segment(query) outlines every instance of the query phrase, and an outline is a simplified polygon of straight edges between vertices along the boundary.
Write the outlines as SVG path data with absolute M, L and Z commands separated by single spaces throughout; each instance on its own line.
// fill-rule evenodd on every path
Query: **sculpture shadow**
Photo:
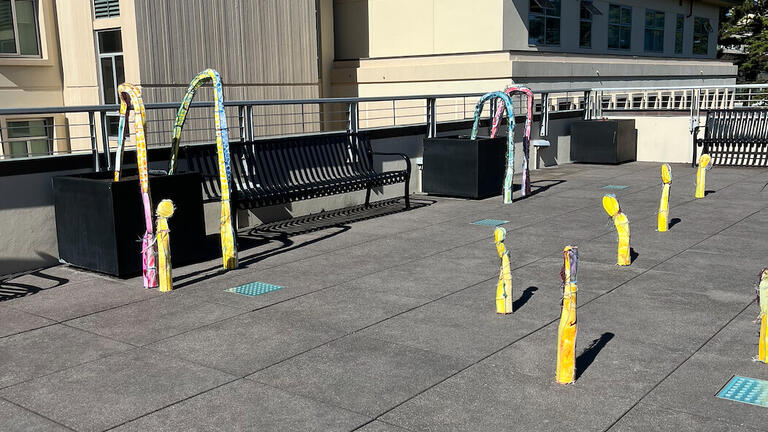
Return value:
M 587 368 L 592 364 L 599 353 L 611 339 L 615 336 L 613 332 L 605 332 L 598 338 L 592 341 L 590 345 L 576 358 L 575 365 L 575 380 L 578 380 Z
M 58 287 L 64 285 L 70 281 L 68 279 L 43 273 L 39 270 L 35 270 L 10 277 L 0 281 L 0 302 L 35 294 L 41 291 Z M 46 288 L 43 288 L 27 283 L 14 282 L 13 279 L 25 275 L 30 275 L 55 282 L 54 286 Z
M 567 182 L 566 180 L 561 180 L 539 180 L 531 182 L 531 193 L 524 197 L 519 195 L 517 198 L 513 198 L 513 202 L 514 202 L 534 196 L 547 190 L 551 188 Z M 513 192 L 519 192 L 522 188 L 522 184 L 515 184 L 513 187 Z
M 513 301 L 512 310 L 514 312 L 518 310 L 528 302 L 533 295 L 539 288 L 535 286 L 530 286 L 524 290 L 522 294 L 518 299 Z
M 681 222 L 681 219 L 679 218 L 673 218 L 669 220 L 668 229 L 670 229 L 677 224 Z
M 634 263 L 639 256 L 640 254 L 637 252 L 636 252 L 634 248 L 630 247 L 630 263 Z

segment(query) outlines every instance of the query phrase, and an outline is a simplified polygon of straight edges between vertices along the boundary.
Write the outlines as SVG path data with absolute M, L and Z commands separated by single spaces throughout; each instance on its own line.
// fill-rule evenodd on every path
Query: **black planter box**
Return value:
M 619 120 L 591 120 L 574 122 L 571 127 L 571 161 L 576 162 L 615 164 L 636 160 L 637 150 L 637 133 L 634 119 L 623 119 Z
M 507 137 L 470 139 L 466 137 L 454 137 L 426 138 L 423 142 L 423 159 L 422 188 L 424 192 L 435 195 L 477 199 L 498 195 L 502 193 L 506 165 Z
M 58 246 L 60 260 L 74 266 L 122 277 L 137 275 L 142 272 L 141 238 L 145 232 L 144 214 L 138 177 L 129 172 L 118 182 L 112 181 L 112 172 L 53 177 L 53 185 Z M 206 259 L 205 232 L 200 173 L 193 172 L 173 175 L 150 176 L 150 192 L 154 207 L 163 199 L 171 199 L 177 210 L 169 220 L 172 261 L 173 267 Z

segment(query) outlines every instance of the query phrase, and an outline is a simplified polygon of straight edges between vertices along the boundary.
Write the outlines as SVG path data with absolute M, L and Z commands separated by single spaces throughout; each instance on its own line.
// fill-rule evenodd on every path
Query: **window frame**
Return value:
M 528 46 L 559 47 L 562 45 L 562 0 L 557 0 L 558 6 L 558 15 L 551 15 L 547 13 L 548 10 L 553 8 L 545 7 L 551 2 L 548 0 L 529 0 L 528 21 Z M 543 19 L 543 43 L 539 43 L 531 41 L 531 16 L 539 17 Z M 557 19 L 559 30 L 557 43 L 547 43 L 547 22 L 548 18 L 553 19 Z M 531 3 L 536 3 L 542 10 L 542 12 L 533 12 L 531 9 Z
M 710 42 L 709 38 L 711 33 L 713 32 L 713 28 L 711 25 L 710 18 L 706 17 L 701 17 L 695 16 L 694 18 L 692 48 L 692 55 L 701 56 L 709 56 L 709 48 Z M 705 49 L 704 53 L 696 51 L 697 45 L 697 35 L 703 35 L 706 39 Z M 705 26 L 702 33 L 697 33 L 697 20 L 702 20 L 703 22 L 702 26 Z M 710 31 L 705 30 L 709 26 Z
M 613 3 L 609 3 L 609 7 L 607 21 L 607 47 L 609 50 L 630 51 L 632 48 L 632 6 Z M 614 47 L 610 46 L 610 35 L 612 26 L 618 28 L 619 32 L 619 47 Z M 627 48 L 622 48 L 620 41 L 621 29 L 625 27 L 629 29 L 629 38 Z M 619 21 L 616 23 L 611 23 L 610 12 L 611 7 L 618 7 L 620 10 Z M 629 24 L 622 24 L 621 15 L 623 10 L 629 10 Z
M 54 149 L 54 145 L 53 129 L 55 125 L 53 117 L 19 117 L 15 118 L 4 118 L 3 121 L 5 134 L 0 134 L 0 142 L 3 152 L 2 159 L 6 160 L 49 156 L 53 155 Z M 43 127 L 46 132 L 46 136 L 31 136 L 10 138 L 9 131 L 12 127 L 10 124 L 16 122 L 29 122 L 31 121 L 43 121 Z M 36 140 L 45 139 L 48 147 L 47 154 L 41 155 L 31 155 L 30 140 Z M 10 149 L 10 144 L 16 142 L 26 142 L 26 155 L 22 156 L 12 156 Z
M 644 51 L 651 53 L 664 53 L 664 36 L 666 21 L 666 12 L 653 9 L 646 8 L 645 12 L 644 29 Z M 647 36 L 649 31 L 652 32 L 661 32 L 661 46 L 659 50 L 653 49 L 649 49 Z M 660 14 L 663 16 L 663 22 L 661 27 L 657 27 L 655 26 L 649 27 L 647 23 L 649 13 L 653 13 L 654 17 L 653 21 L 655 22 L 657 15 Z
M 37 54 L 20 54 L 20 47 L 17 15 L 16 10 L 16 0 L 10 0 L 11 10 L 11 20 L 13 25 L 14 37 L 16 52 L 14 53 L 4 53 L 0 52 L 0 58 L 42 58 L 42 49 L 39 15 L 39 0 L 32 0 L 33 10 L 33 14 L 35 22 Z
M 675 31 L 675 39 L 674 54 L 683 54 L 684 50 L 685 19 L 685 14 L 676 14 Z M 678 40 L 679 42 L 679 50 L 678 47 Z
M 95 30 L 95 39 L 97 58 L 97 65 L 99 80 L 100 99 L 102 104 L 106 104 L 104 82 L 101 61 L 104 59 L 111 59 L 112 77 L 114 84 L 115 100 L 118 105 L 120 104 L 120 97 L 118 92 L 118 88 L 121 83 L 118 79 L 115 58 L 118 56 L 123 57 L 124 53 L 122 46 L 122 28 L 111 28 L 107 29 Z M 102 53 L 99 40 L 99 34 L 112 31 L 119 31 L 121 40 L 121 52 L 116 52 Z M 114 118 L 119 118 L 119 112 L 115 111 L 105 113 L 105 121 L 114 121 Z M 116 139 L 118 134 L 111 135 L 108 126 L 104 124 L 108 139 Z M 124 65 L 124 57 L 123 62 Z

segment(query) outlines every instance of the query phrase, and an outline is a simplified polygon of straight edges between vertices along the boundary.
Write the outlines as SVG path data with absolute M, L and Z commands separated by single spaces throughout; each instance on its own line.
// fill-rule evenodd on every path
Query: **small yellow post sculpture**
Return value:
M 499 277 L 497 285 L 496 296 L 496 312 L 499 314 L 508 314 L 513 312 L 512 291 L 510 268 L 509 251 L 506 250 L 504 243 L 506 232 L 505 228 L 497 227 L 494 232 L 494 240 L 498 254 L 501 260 Z
M 630 241 L 630 232 L 629 221 L 627 217 L 621 210 L 615 195 L 608 194 L 603 197 L 602 203 L 605 210 L 612 219 L 616 228 L 618 237 L 617 265 L 622 266 L 627 266 L 631 264 L 629 239 Z
M 669 219 L 669 198 L 672 178 L 671 173 L 671 168 L 669 164 L 663 164 L 661 168 L 661 174 L 663 186 L 659 209 L 657 216 L 657 231 L 662 232 L 668 231 Z
M 561 272 L 563 295 L 561 309 L 561 316 L 558 331 L 557 360 L 556 381 L 561 384 L 569 384 L 574 382 L 575 374 L 575 347 L 577 331 L 576 308 L 577 275 L 578 261 L 578 248 L 570 246 L 566 246 L 563 251 L 563 268 Z
M 761 322 L 760 329 L 760 336 L 758 347 L 758 353 L 757 360 L 768 364 L 768 268 L 764 268 L 761 273 L 759 282 L 758 291 L 760 310 L 760 314 L 758 318 Z
M 158 205 L 156 210 L 157 224 L 156 233 L 159 263 L 158 267 L 159 287 L 159 292 L 168 292 L 172 290 L 172 276 L 171 253 L 170 249 L 168 220 L 174 213 L 175 209 L 172 201 L 168 199 L 164 199 Z
M 711 159 L 710 155 L 706 154 L 702 154 L 699 159 L 696 181 L 695 198 L 699 199 L 705 197 L 705 176 L 706 172 L 712 167 L 711 163 Z

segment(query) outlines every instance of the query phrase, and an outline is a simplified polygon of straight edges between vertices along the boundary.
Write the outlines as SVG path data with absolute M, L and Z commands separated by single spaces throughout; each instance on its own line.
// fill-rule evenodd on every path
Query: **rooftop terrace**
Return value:
M 766 409 L 714 397 L 734 374 L 768 380 L 768 366 L 750 360 L 757 352 L 758 329 L 754 287 L 759 271 L 767 265 L 765 228 L 768 223 L 768 168 L 716 168 L 708 173 L 706 198 L 693 201 L 694 168 L 674 164 L 669 233 L 655 233 L 655 215 L 660 194 L 659 163 L 633 163 L 615 166 L 569 165 L 532 171 L 534 195 L 503 206 L 500 197 L 479 201 L 414 197 L 415 208 L 404 212 L 400 203 L 271 225 L 240 240 L 241 268 L 223 274 L 218 260 L 174 269 L 174 292 L 143 290 L 140 279 L 117 280 L 59 265 L 2 282 L 0 309 L 0 421 L 3 430 L 154 431 L 170 430 L 467 431 L 504 430 L 765 430 Z M 554 383 L 557 324 L 560 314 L 562 247 L 577 244 L 580 254 L 578 302 L 577 381 L 565 387 Z M 506 245 L 511 251 L 515 314 L 500 317 L 493 309 L 499 262 L 492 240 L 492 227 L 470 224 L 480 219 L 508 219 Z M 630 221 L 634 261 L 630 267 L 616 267 L 616 234 L 600 203 L 601 195 L 614 192 Z M 285 288 L 250 298 L 224 290 L 253 280 L 279 285 Z M 618 190 L 603 189 L 607 185 L 629 186 Z

